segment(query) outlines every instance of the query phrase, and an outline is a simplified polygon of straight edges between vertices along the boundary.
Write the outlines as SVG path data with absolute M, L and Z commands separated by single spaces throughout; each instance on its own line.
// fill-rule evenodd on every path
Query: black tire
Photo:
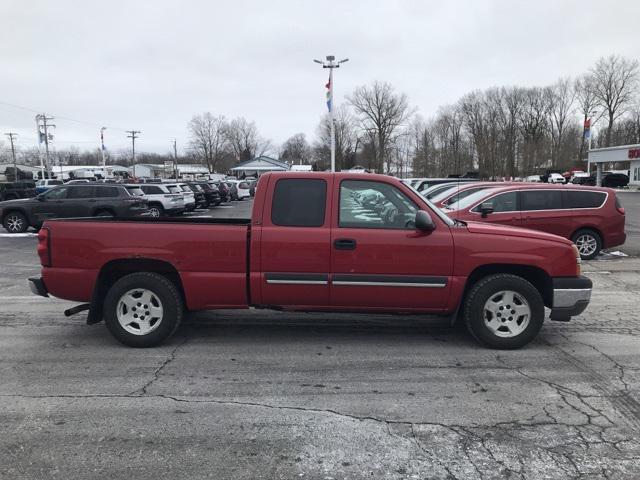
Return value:
M 165 216 L 164 208 L 160 204 L 154 203 L 149 205 L 148 209 L 149 213 L 152 218 L 160 218 Z
M 578 246 L 580 253 L 580 257 L 584 260 L 590 260 L 596 257 L 600 252 L 602 248 L 602 241 L 600 235 L 592 229 L 580 229 L 574 233 L 574 234 L 571 238 L 572 242 Z M 591 248 L 587 249 L 587 245 L 595 245 L 595 251 Z M 580 240 L 581 245 L 577 244 Z M 582 242 L 589 242 L 588 244 Z
M 544 307 L 544 302 L 538 290 L 529 282 L 521 277 L 510 274 L 494 274 L 481 279 L 469 291 L 464 301 L 464 321 L 471 335 L 482 344 L 491 348 L 500 349 L 512 349 L 519 348 L 527 344 L 535 338 L 542 326 L 545 314 Z M 529 320 L 524 330 L 515 336 L 507 337 L 502 337 L 492 331 L 485 323 L 485 304 L 496 295 L 503 291 L 512 291 L 525 299 L 530 311 Z M 503 323 L 509 320 L 502 318 Z
M 10 233 L 24 233 L 28 229 L 29 225 L 28 220 L 25 215 L 20 212 L 14 211 L 6 214 L 3 221 L 3 225 L 6 230 Z
M 145 348 L 157 346 L 169 338 L 178 328 L 182 319 L 184 310 L 182 298 L 176 286 L 168 279 L 162 275 L 150 272 L 140 272 L 127 275 L 116 282 L 108 291 L 104 303 L 104 320 L 109 331 L 118 341 L 125 345 L 138 348 Z M 134 334 L 125 329 L 118 319 L 118 309 L 121 298 L 131 291 L 137 289 L 150 291 L 159 300 L 163 313 L 152 331 L 146 334 Z

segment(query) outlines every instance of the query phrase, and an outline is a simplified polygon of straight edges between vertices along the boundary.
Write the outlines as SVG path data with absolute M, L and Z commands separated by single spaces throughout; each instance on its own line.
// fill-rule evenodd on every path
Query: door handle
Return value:
M 334 242 L 334 246 L 336 250 L 354 250 L 356 247 L 356 240 L 354 239 L 336 239 Z

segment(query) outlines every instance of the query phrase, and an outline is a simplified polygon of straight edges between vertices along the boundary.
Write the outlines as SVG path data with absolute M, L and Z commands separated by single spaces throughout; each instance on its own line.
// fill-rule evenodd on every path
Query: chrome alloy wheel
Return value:
M 7 230 L 11 233 L 20 233 L 25 229 L 24 220 L 21 216 L 15 215 L 9 215 L 5 221 L 5 226 Z
M 531 310 L 527 301 L 523 296 L 516 292 L 508 290 L 504 290 L 493 294 L 485 303 L 483 311 L 484 324 L 490 329 L 493 334 L 499 337 L 508 338 L 514 337 L 522 333 L 528 327 L 531 316 Z
M 594 254 L 597 248 L 597 240 L 591 235 L 587 234 L 583 234 L 576 239 L 575 243 L 581 256 L 586 257 L 590 256 Z
M 145 289 L 134 289 L 128 291 L 120 297 L 117 306 L 117 319 L 121 327 L 129 333 L 136 335 L 146 335 L 150 333 L 160 326 L 163 318 L 163 307 L 157 295 L 152 291 Z

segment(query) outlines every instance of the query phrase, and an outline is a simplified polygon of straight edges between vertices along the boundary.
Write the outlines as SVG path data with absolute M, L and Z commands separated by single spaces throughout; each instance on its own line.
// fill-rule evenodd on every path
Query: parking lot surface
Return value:
M 115 342 L 102 324 L 87 326 L 83 314 L 66 319 L 61 312 L 74 303 L 32 296 L 25 279 L 39 272 L 34 237 L 1 237 L 0 251 L 0 478 L 140 478 L 144 479 L 207 478 L 310 478 L 315 479 L 406 478 L 479 479 L 502 478 L 640 478 L 640 328 L 636 306 L 640 303 L 640 259 L 607 255 L 584 265 L 584 272 L 594 281 L 594 296 L 587 312 L 568 323 L 546 322 L 538 338 L 529 347 L 514 351 L 493 351 L 478 346 L 462 328 L 451 328 L 445 320 L 421 317 L 283 313 L 266 311 L 208 312 L 190 316 L 167 345 L 152 349 L 129 349 Z M 194 215 L 249 217 L 251 202 L 246 201 Z M 629 200 L 623 198 L 629 220 Z

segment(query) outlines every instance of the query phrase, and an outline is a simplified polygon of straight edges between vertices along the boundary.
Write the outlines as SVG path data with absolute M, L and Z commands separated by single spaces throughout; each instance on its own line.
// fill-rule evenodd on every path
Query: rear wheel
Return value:
M 5 217 L 3 223 L 4 228 L 10 233 L 22 233 L 26 231 L 29 225 L 26 216 L 19 212 L 9 212 Z
M 599 234 L 590 229 L 581 229 L 574 234 L 571 239 L 578 249 L 581 259 L 588 260 L 595 258 L 599 254 L 602 247 L 602 242 Z
M 481 343 L 492 348 L 503 349 L 510 349 L 519 348 L 529 343 L 538 333 L 544 321 L 544 302 L 538 290 L 530 283 L 521 277 L 510 274 L 495 274 L 482 279 L 475 284 L 467 295 L 464 305 L 464 319 L 470 333 Z
M 109 289 L 104 302 L 104 316 L 106 325 L 111 334 L 120 342 L 129 346 L 142 348 L 151 347 L 158 345 L 170 337 L 178 327 L 183 315 L 183 304 L 181 296 L 174 284 L 164 276 L 150 272 L 140 272 L 127 275 L 119 280 Z

